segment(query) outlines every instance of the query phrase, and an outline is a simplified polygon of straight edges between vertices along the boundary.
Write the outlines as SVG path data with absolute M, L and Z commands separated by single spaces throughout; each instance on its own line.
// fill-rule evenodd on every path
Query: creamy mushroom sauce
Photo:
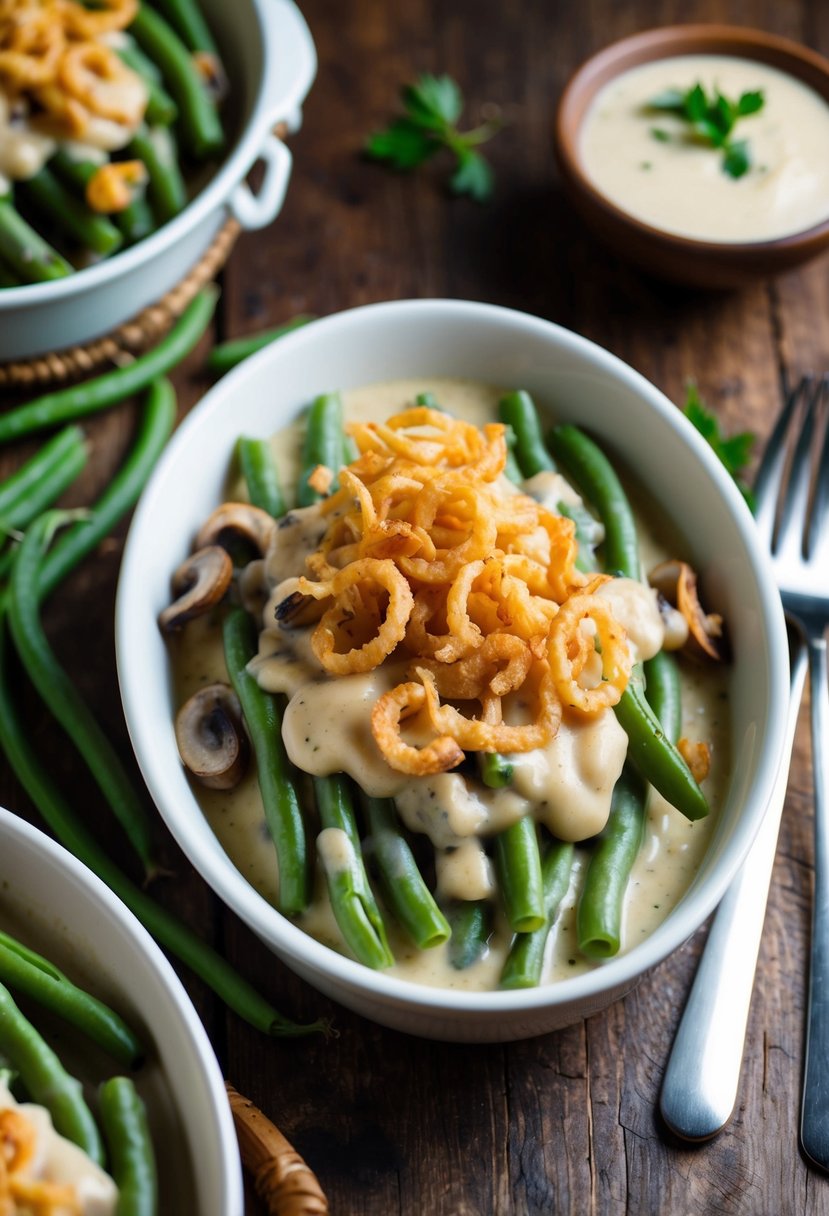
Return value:
M 719 242 L 749 242 L 771 240 L 810 228 L 829 217 L 829 105 L 817 92 L 785 72 L 756 61 L 727 56 L 689 54 L 633 67 L 604 85 L 588 108 L 580 132 L 580 152 L 586 173 L 601 193 L 636 218 L 675 235 Z M 732 101 L 746 91 L 762 90 L 765 100 L 762 111 L 738 120 L 732 138 L 750 142 L 751 168 L 739 180 L 722 170 L 723 151 L 694 139 L 688 123 L 676 116 L 647 109 L 649 101 L 667 88 L 687 91 L 699 81 L 709 94 L 717 87 Z
M 389 769 L 371 737 L 366 716 L 378 694 L 399 681 L 402 665 L 391 663 L 370 674 L 320 680 L 306 631 L 292 630 L 288 645 L 271 626 L 276 590 L 262 616 L 267 626 L 259 642 L 263 659 L 254 661 L 261 685 L 293 693 L 282 732 L 289 752 L 309 772 L 351 771 L 371 793 L 396 796 L 400 816 L 414 833 L 427 832 L 435 846 L 438 894 L 479 899 L 494 892 L 492 869 L 478 833 L 492 834 L 526 812 L 531 802 L 548 801 L 535 809 L 538 818 L 564 839 L 582 840 L 600 831 L 608 815 L 611 791 L 623 763 L 627 741 L 611 710 L 578 727 L 565 718 L 558 736 L 548 751 L 517 757 L 512 787 L 492 791 L 453 772 L 415 780 Z M 704 786 L 712 811 L 706 820 L 691 823 L 654 793 L 649 802 L 646 839 L 629 886 L 623 932 L 623 952 L 652 932 L 678 902 L 699 868 L 728 780 L 727 706 L 724 673 L 683 665 L 684 734 L 712 744 L 712 768 Z M 268 900 L 275 902 L 279 878 L 274 850 L 265 824 L 255 773 L 251 770 L 232 793 L 194 787 L 195 794 L 215 834 L 241 873 Z M 419 392 L 430 390 L 451 413 L 481 424 L 495 417 L 501 390 L 465 381 L 436 379 L 373 385 L 344 394 L 346 414 L 352 418 L 382 418 L 411 403 Z M 499 913 L 486 956 L 463 972 L 451 967 L 446 946 L 420 952 L 389 923 L 389 940 L 397 960 L 390 973 L 427 985 L 471 989 L 495 989 L 512 935 Z M 205 616 L 190 623 L 171 648 L 177 706 L 199 687 L 226 677 L 218 627 Z M 596 967 L 578 953 L 574 909 L 587 851 L 577 848 L 571 883 L 549 940 L 545 979 L 552 982 Z M 649 593 L 621 581 L 606 592 L 645 656 L 660 644 L 647 603 Z M 322 529 L 313 510 L 282 530 L 287 545 L 267 563 L 276 582 L 296 571 L 299 558 L 317 545 Z M 310 934 L 343 953 L 348 953 L 332 914 L 318 865 L 312 906 L 297 922 Z M 274 437 L 274 447 L 283 486 L 295 485 L 299 470 L 300 430 L 291 426 Z M 649 521 L 639 516 L 639 533 L 645 570 L 680 551 L 655 541 Z M 329 869 L 347 861 L 348 842 L 330 830 L 321 834 L 324 863 Z M 546 489 L 555 497 L 580 501 L 570 486 L 548 479 Z M 538 496 L 545 487 L 535 479 L 527 487 Z M 239 485 L 228 485 L 228 497 L 241 497 Z M 317 683 L 306 682 L 316 667 Z

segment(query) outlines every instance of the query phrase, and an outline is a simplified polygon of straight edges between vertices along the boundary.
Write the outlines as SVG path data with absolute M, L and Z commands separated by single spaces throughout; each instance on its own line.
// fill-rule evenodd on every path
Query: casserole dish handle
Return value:
M 244 181 L 234 189 L 228 204 L 230 212 L 245 230 L 256 230 L 270 224 L 279 212 L 283 204 L 292 167 L 291 153 L 282 141 L 268 132 L 260 148 L 257 159 L 264 163 L 264 176 L 257 194 Z

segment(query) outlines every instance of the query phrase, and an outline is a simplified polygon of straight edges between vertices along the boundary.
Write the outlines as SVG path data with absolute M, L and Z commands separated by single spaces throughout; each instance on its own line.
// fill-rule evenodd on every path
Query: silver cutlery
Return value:
M 829 1170 L 829 775 L 825 753 L 829 743 L 829 693 L 825 634 L 829 610 L 829 377 L 805 378 L 791 392 L 769 440 L 756 483 L 758 529 L 771 554 L 783 604 L 802 637 L 792 643 L 792 684 L 784 760 L 763 826 L 744 866 L 717 912 L 679 1029 L 664 1078 L 660 1106 L 667 1124 L 681 1137 L 698 1141 L 716 1134 L 730 1117 L 736 1097 L 750 999 L 798 709 L 808 660 L 810 680 L 815 799 L 815 872 L 808 1022 L 801 1133 L 804 1151 L 817 1164 Z

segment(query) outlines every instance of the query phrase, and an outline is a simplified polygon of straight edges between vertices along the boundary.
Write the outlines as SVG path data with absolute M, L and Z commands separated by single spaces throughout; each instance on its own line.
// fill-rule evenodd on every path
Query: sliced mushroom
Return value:
M 274 616 L 278 624 L 284 628 L 295 628 L 307 626 L 320 620 L 326 609 L 327 601 L 318 600 L 298 590 L 299 579 L 295 577 L 286 579 L 275 589 L 274 598 L 276 602 Z
M 724 649 L 721 643 L 722 635 L 722 617 L 717 614 L 706 614 L 698 598 L 696 575 L 691 566 L 682 561 L 670 560 L 659 565 L 649 573 L 649 582 L 673 607 L 677 608 L 688 624 L 689 636 L 683 650 L 692 657 L 700 658 L 704 656 L 714 660 L 723 660 Z
M 219 545 L 228 549 L 240 540 L 246 542 L 255 548 L 261 557 L 266 556 L 277 522 L 264 510 L 247 503 L 228 502 L 215 509 L 202 526 L 195 540 L 195 547 Z
M 162 632 L 169 633 L 179 630 L 190 620 L 204 613 L 222 599 L 230 584 L 233 572 L 232 562 L 227 552 L 219 546 L 213 545 L 199 549 L 183 562 L 174 573 L 171 582 L 172 593 L 177 597 L 159 616 L 158 621 Z
M 175 735 L 182 762 L 195 779 L 209 788 L 227 790 L 234 788 L 244 776 L 249 756 L 249 743 L 244 729 L 240 703 L 232 689 L 224 683 L 214 683 L 199 690 L 191 696 L 178 712 L 175 723 Z

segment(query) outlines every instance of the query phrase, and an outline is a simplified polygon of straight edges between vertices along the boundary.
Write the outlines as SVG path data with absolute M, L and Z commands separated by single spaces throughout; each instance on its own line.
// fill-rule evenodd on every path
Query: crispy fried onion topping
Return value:
M 0 1210 L 4 1213 L 35 1212 L 40 1216 L 80 1214 L 82 1209 L 75 1187 L 69 1184 L 60 1184 L 33 1178 L 30 1172 L 36 1149 L 36 1131 L 30 1120 L 18 1108 L 0 1108 Z
M 125 142 L 142 121 L 147 103 L 147 87 L 138 75 L 123 63 L 114 49 L 104 39 L 128 27 L 138 11 L 138 0 L 105 0 L 89 9 L 74 0 L 0 0 L 0 86 L 21 108 L 33 129 L 56 138 L 85 139 L 97 119 L 126 128 Z
M 614 620 L 609 603 L 593 594 L 604 576 L 590 581 L 576 568 L 575 525 L 512 489 L 501 476 L 507 456 L 504 429 L 499 423 L 479 428 L 423 406 L 400 412 L 383 424 L 357 422 L 349 427 L 360 454 L 340 475 L 340 488 L 319 506 L 329 525 L 287 604 L 277 607 L 277 618 L 288 621 L 304 598 L 316 600 L 322 613 L 312 635 L 313 651 L 325 670 L 336 676 L 372 670 L 394 653 L 396 659 L 408 659 L 407 680 L 379 697 L 371 716 L 371 731 L 386 761 L 398 771 L 419 775 L 449 771 L 463 760 L 465 750 L 523 752 L 547 745 L 557 732 L 563 708 L 591 716 L 618 701 L 631 673 L 625 630 Z

